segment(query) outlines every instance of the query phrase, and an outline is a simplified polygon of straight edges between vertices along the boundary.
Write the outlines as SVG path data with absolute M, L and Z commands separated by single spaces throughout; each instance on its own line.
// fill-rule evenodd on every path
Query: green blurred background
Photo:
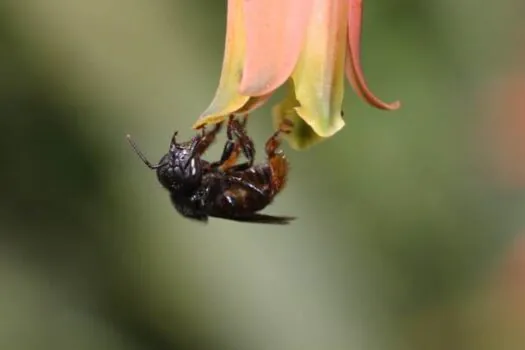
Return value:
M 150 158 L 157 159 L 164 153 L 175 128 L 185 138 L 192 136 L 191 125 L 212 99 L 221 69 L 225 26 L 225 1 L 155 0 L 30 1 L 1 0 L 0 9 L 0 350 L 48 349 L 241 349 L 245 350 L 450 349 L 525 349 L 525 307 L 519 303 L 525 289 L 525 261 L 520 261 L 519 235 L 525 233 L 525 182 L 508 184 L 496 175 L 491 131 L 506 120 L 504 107 L 488 114 L 492 82 L 525 68 L 525 7 L 522 0 L 479 3 L 473 0 L 365 1 L 363 60 L 365 75 L 373 91 L 386 101 L 402 100 L 402 110 L 387 113 L 365 105 L 348 87 L 344 102 L 346 127 L 333 138 L 305 152 L 295 152 L 285 145 L 292 167 L 288 187 L 265 212 L 299 217 L 290 227 L 272 227 L 213 220 L 206 226 L 183 219 L 174 211 L 165 192 L 128 146 L 124 135 L 130 132 Z M 260 147 L 272 131 L 269 104 L 252 115 L 249 130 Z M 218 157 L 222 147 L 216 146 L 208 157 Z M 525 163 L 525 153 L 514 159 Z

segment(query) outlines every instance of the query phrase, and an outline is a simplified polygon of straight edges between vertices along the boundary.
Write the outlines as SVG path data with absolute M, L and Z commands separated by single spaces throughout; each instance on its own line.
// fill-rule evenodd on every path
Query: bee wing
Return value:
M 255 213 L 247 216 L 237 217 L 233 217 L 223 218 L 226 219 L 240 222 L 251 223 L 267 224 L 282 225 L 286 225 L 297 218 L 293 217 L 275 216 L 264 214 Z

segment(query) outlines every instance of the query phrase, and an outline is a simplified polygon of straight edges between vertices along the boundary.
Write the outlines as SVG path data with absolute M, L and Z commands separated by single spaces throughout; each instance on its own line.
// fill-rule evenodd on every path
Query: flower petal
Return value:
M 362 13 L 363 9 L 362 0 L 349 0 L 348 17 L 348 52 L 346 61 L 346 73 L 349 81 L 357 94 L 373 106 L 380 109 L 390 110 L 394 110 L 399 108 L 401 104 L 397 101 L 390 103 L 386 103 L 381 100 L 372 93 L 367 86 L 362 69 L 360 59 L 360 45 L 362 21 Z
M 283 101 L 272 108 L 273 122 L 274 129 L 277 130 L 285 118 L 289 120 L 293 123 L 292 133 L 284 136 L 292 148 L 296 150 L 304 150 L 324 139 L 314 132 L 312 128 L 297 114 L 296 109 L 299 105 L 299 103 L 295 97 L 295 91 L 293 81 L 290 79 L 287 95 Z
M 260 107 L 265 103 L 266 103 L 271 96 L 272 96 L 272 92 L 269 93 L 265 95 L 254 97 L 250 97 L 248 101 L 244 104 L 244 106 L 239 109 L 235 111 L 235 114 L 247 114 L 256 109 Z
M 266 94 L 276 89 L 288 79 L 297 62 L 305 38 L 307 25 L 311 16 L 312 7 L 314 0 L 273 0 L 255 1 L 244 1 L 244 16 L 246 35 L 246 53 L 242 78 L 239 92 L 244 95 L 257 96 Z
M 295 86 L 295 95 L 301 105 L 295 108 L 297 113 L 313 130 L 316 134 L 322 137 L 330 137 L 340 130 L 345 124 L 341 116 L 341 108 L 344 92 L 344 69 L 346 49 L 347 13 L 348 0 L 315 0 L 313 10 L 314 16 L 311 16 L 307 31 L 307 37 L 297 65 L 292 75 Z
M 244 21 L 243 0 L 228 0 L 227 9 L 227 22 L 224 57 L 219 85 L 214 98 L 210 105 L 202 114 L 192 128 L 198 128 L 204 125 L 216 123 L 224 120 L 230 114 L 243 107 L 250 100 L 249 96 L 241 95 L 238 91 L 242 75 L 246 46 L 246 37 L 244 25 Z

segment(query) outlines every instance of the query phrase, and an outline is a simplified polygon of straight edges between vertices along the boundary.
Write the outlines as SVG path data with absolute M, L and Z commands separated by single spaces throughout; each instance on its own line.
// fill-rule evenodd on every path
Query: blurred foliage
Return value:
M 492 141 L 478 137 L 487 117 L 481 108 L 480 94 L 495 77 L 513 68 L 517 37 L 525 30 L 518 0 L 480 5 L 473 1 L 428 1 L 418 0 L 366 2 L 363 41 L 363 64 L 370 86 L 385 100 L 401 99 L 402 110 L 386 114 L 362 103 L 348 88 L 345 98 L 346 128 L 336 136 L 304 153 L 287 150 L 292 166 L 289 186 L 266 212 L 298 216 L 289 228 L 257 226 L 214 220 L 203 226 L 178 217 L 153 175 L 130 150 L 123 135 L 131 133 L 150 158 L 161 158 L 174 128 L 190 138 L 190 126 L 213 96 L 221 68 L 226 2 L 177 0 L 72 2 L 64 0 L 37 2 L 6 0 L 0 4 L 0 164 L 0 311 L 0 349 L 521 349 L 525 344 L 518 322 L 499 303 L 507 298 L 493 291 L 501 265 L 516 237 L 525 226 L 523 189 L 508 189 L 492 177 L 485 147 Z M 259 146 L 271 133 L 270 105 L 253 114 L 248 128 Z M 208 156 L 219 157 L 219 145 Z

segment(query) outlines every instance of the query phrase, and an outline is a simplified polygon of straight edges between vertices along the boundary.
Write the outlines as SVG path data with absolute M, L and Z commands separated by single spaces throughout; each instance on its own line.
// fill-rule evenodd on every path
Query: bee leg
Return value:
M 241 122 L 237 121 L 233 121 L 232 124 L 233 131 L 238 139 L 241 146 L 242 151 L 248 161 L 248 167 L 251 167 L 253 165 L 255 157 L 255 147 L 252 139 L 248 136 L 246 132 L 247 116 L 245 116 Z
M 230 119 L 228 127 L 229 132 L 232 137 L 234 134 L 237 139 L 236 145 L 239 145 L 240 149 L 244 155 L 247 159 L 247 162 L 233 166 L 229 167 L 228 171 L 232 172 L 237 171 L 242 171 L 247 169 L 253 166 L 255 158 L 255 148 L 254 144 L 252 140 L 246 133 L 245 127 L 247 122 L 247 116 L 245 116 L 241 122 L 236 120 Z
M 289 168 L 289 164 L 283 151 L 279 149 L 281 141 L 279 137 L 281 133 L 290 133 L 293 125 L 291 121 L 285 119 L 281 124 L 279 129 L 266 141 L 265 149 L 267 156 L 267 161 L 271 171 L 271 181 L 270 186 L 274 195 L 281 191 L 286 184 L 287 176 Z
M 248 168 L 252 166 L 255 153 L 253 143 L 245 134 L 244 129 L 247 123 L 247 116 L 243 117 L 242 121 L 235 120 L 233 115 L 230 115 L 227 128 L 227 141 L 224 147 L 220 161 L 212 163 L 212 168 L 219 168 L 223 171 L 235 171 Z M 236 165 L 239 156 L 241 151 L 249 160 L 247 163 Z M 234 142 L 234 136 L 235 135 L 236 139 Z
M 218 122 L 220 123 L 215 124 L 212 130 L 207 133 L 205 129 L 205 126 L 201 127 L 201 134 L 193 137 L 191 146 L 190 147 L 190 152 L 191 156 L 188 159 L 184 165 L 185 170 L 189 164 L 196 156 L 200 156 L 206 152 L 206 151 L 215 140 L 216 136 L 222 127 L 222 122 Z
M 234 116 L 230 115 L 228 123 L 227 132 L 227 140 L 222 153 L 220 160 L 211 164 L 211 168 L 216 169 L 218 168 L 224 171 L 236 164 L 240 151 L 240 144 L 233 140 L 232 128 L 232 124 L 234 120 Z
M 218 168 L 222 170 L 222 171 L 226 171 L 233 167 L 237 161 L 240 154 L 240 145 L 239 143 L 228 140 L 225 145 L 223 151 L 220 161 L 211 163 L 211 168 Z
M 215 124 L 211 130 L 207 132 L 204 126 L 201 129 L 200 141 L 199 141 L 198 145 L 195 149 L 193 156 L 198 154 L 199 156 L 205 153 L 207 150 L 215 140 L 217 135 L 221 131 L 223 122 L 218 122 L 220 123 Z
M 250 167 L 254 164 L 255 156 L 255 147 L 253 142 L 252 139 L 247 136 L 244 131 L 240 132 L 241 131 L 236 131 L 236 136 L 237 136 L 243 153 L 247 159 L 248 160 L 246 164 L 248 169 Z

